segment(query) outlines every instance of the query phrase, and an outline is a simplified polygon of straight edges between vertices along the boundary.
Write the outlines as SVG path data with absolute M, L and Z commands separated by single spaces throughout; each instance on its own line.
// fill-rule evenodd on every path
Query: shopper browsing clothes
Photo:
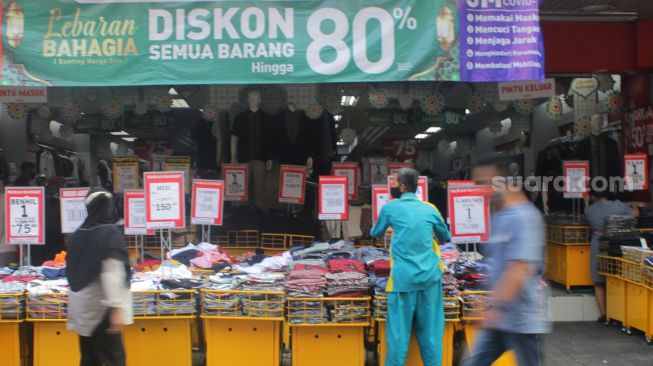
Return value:
M 22 187 L 33 186 L 33 181 L 36 176 L 36 165 L 32 162 L 26 161 L 21 163 L 20 167 L 21 173 L 16 178 L 13 185 Z
M 606 308 L 605 277 L 598 274 L 599 240 L 603 235 L 606 218 L 611 215 L 638 216 L 640 210 L 636 207 L 631 207 L 621 201 L 612 199 L 612 194 L 607 191 L 592 191 L 590 194 L 591 203 L 585 211 L 586 218 L 592 229 L 590 268 L 592 278 L 594 285 L 595 298 L 601 315 L 598 322 L 606 322 Z
M 126 364 L 121 332 L 121 326 L 133 323 L 131 298 L 129 282 L 130 276 L 128 253 L 121 233 L 115 224 L 118 217 L 112 195 L 104 190 L 93 189 L 85 200 L 88 216 L 83 224 L 72 236 L 67 246 L 68 251 L 66 271 L 71 291 L 68 298 L 68 328 L 78 333 L 82 366 L 102 365 L 107 366 L 122 366 Z
M 540 212 L 531 204 L 523 191 L 517 187 L 509 185 L 504 189 L 496 185 L 490 199 L 492 204 L 491 231 L 491 238 L 489 243 L 485 245 L 485 253 L 492 265 L 490 277 L 493 292 L 486 302 L 483 327 L 470 354 L 462 363 L 466 366 L 477 366 L 490 365 L 506 351 L 513 350 L 520 366 L 535 366 L 543 364 L 543 335 L 551 330 L 547 314 L 547 304 L 548 292 L 542 277 L 544 262 L 544 225 Z M 494 177 L 509 177 L 508 164 L 498 160 L 489 160 L 478 164 L 473 170 L 472 175 L 477 184 L 492 184 Z
M 443 269 L 437 242 L 433 238 L 435 233 L 438 240 L 445 242 L 450 241 L 450 234 L 437 208 L 431 204 L 419 200 L 416 195 L 419 173 L 412 169 L 402 169 L 395 177 L 391 193 L 394 199 L 384 206 L 375 225 L 370 232 L 373 237 L 382 237 L 390 226 L 394 230 L 390 252 L 391 271 L 386 290 L 388 307 L 386 330 L 387 343 L 386 366 L 404 366 L 407 354 L 412 330 L 414 328 L 424 366 L 439 366 L 442 362 L 442 340 L 444 328 L 444 316 L 441 280 Z

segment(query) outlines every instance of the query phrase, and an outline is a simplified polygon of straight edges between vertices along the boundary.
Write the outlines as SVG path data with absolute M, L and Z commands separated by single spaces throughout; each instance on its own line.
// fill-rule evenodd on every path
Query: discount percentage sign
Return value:
M 417 27 L 417 19 L 411 16 L 412 10 L 411 6 L 404 8 L 394 8 L 392 14 L 394 19 L 399 20 L 398 30 L 405 29 L 406 28 L 410 30 L 415 30 Z

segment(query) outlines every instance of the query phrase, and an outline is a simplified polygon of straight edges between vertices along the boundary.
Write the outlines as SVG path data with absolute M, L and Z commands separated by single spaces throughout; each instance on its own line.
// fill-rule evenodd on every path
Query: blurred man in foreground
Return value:
M 495 160 L 488 160 L 478 164 L 472 171 L 472 178 L 479 184 L 493 186 L 490 201 L 492 205 L 491 230 L 491 238 L 489 243 L 485 244 L 487 256 L 491 265 L 492 294 L 485 304 L 485 318 L 482 330 L 478 337 L 470 355 L 463 361 L 463 366 L 489 366 L 508 350 L 515 351 L 519 366 L 538 366 L 543 364 L 543 335 L 551 330 L 547 310 L 548 289 L 542 278 L 544 263 L 544 226 L 541 214 L 528 199 L 520 187 L 515 187 L 505 181 L 509 178 L 508 166 L 510 162 Z

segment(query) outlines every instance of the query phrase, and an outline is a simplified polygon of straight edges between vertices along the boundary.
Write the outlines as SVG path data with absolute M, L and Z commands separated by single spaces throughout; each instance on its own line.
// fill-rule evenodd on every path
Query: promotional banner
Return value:
M 190 175 L 191 159 L 189 156 L 166 156 L 164 166 L 164 171 L 183 171 L 185 175 L 185 193 L 189 193 L 191 186 L 191 177 Z
M 193 179 L 192 195 L 191 216 L 191 223 L 198 225 L 222 225 L 223 221 L 224 185 L 224 181 Z
M 418 141 L 415 139 L 383 139 L 382 144 L 382 150 L 384 155 L 392 159 L 395 159 L 403 161 L 413 159 L 417 159 L 419 154 Z
M 154 235 L 154 230 L 146 228 L 146 207 L 145 192 L 141 190 L 124 191 L 124 231 L 125 235 Z
M 222 176 L 225 186 L 225 201 L 241 201 L 245 202 L 248 201 L 249 174 L 248 165 L 246 164 L 222 164 Z
M 319 176 L 319 191 L 318 196 L 319 206 L 318 211 L 319 220 L 337 220 L 344 221 L 348 220 L 348 180 L 346 176 Z
M 625 189 L 630 191 L 639 190 L 647 190 L 649 185 L 648 182 L 648 154 L 624 154 L 624 165 Z
M 113 159 L 113 180 L 114 192 L 119 193 L 128 190 L 134 190 L 139 188 L 139 161 L 137 157 L 117 157 Z
M 372 220 L 374 225 L 377 221 L 379 216 L 382 208 L 386 204 L 391 200 L 390 194 L 387 185 L 373 185 L 372 188 Z
M 451 241 L 455 243 L 477 243 L 489 241 L 490 232 L 489 195 L 491 191 L 491 187 L 487 186 L 475 186 L 473 187 L 466 187 L 450 188 L 448 191 L 448 202 L 451 232 L 452 236 Z
M 358 163 L 351 163 L 347 162 L 345 163 L 332 163 L 332 175 L 337 176 L 346 176 L 348 179 L 348 196 L 350 200 L 358 200 L 359 192 L 358 193 L 359 179 L 359 167 Z
M 148 229 L 177 228 L 181 228 L 185 227 L 185 212 L 184 187 L 185 181 L 184 172 L 146 172 L 144 175 L 144 180 L 146 207 L 146 225 Z
M 304 204 L 305 198 L 306 170 L 306 166 L 281 165 L 280 170 L 279 198 L 279 202 L 283 203 Z
M 511 1 L 459 0 L 358 0 L 346 1 L 334 0 L 256 1 L 92 0 L 48 1 L 14 0 L 4 10 L 1 85 L 94 86 L 127 85 L 359 82 L 418 80 L 480 81 L 543 80 L 543 49 L 538 16 L 538 0 Z
M 87 211 L 85 203 L 85 199 L 90 189 L 88 188 L 60 188 L 60 205 L 61 227 L 62 234 L 73 233 L 78 229 L 87 217 Z
M 539 21 L 539 0 L 520 0 L 516 1 L 496 0 L 458 0 L 459 10 L 458 16 L 460 32 L 457 37 L 460 41 L 460 80 L 479 82 L 529 80 L 544 81 L 544 48 Z M 438 41 L 441 45 L 445 37 L 440 35 L 441 27 L 440 20 L 445 14 L 441 11 L 436 19 L 438 34 Z
M 45 192 L 43 187 L 7 187 L 5 190 L 5 200 L 4 204 L 5 210 L 5 242 L 9 244 L 45 244 Z
M 564 198 L 583 198 L 588 195 L 589 177 L 589 161 L 563 161 L 564 188 L 564 192 L 563 194 Z

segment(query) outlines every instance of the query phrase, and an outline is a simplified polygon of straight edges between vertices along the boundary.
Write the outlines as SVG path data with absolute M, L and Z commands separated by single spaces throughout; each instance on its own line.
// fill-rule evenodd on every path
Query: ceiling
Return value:
M 653 18 L 653 1 L 649 0 L 542 0 L 540 8 L 541 13 L 544 20 L 548 16 L 561 14 L 569 16 L 578 15 L 601 16 L 600 13 L 591 14 L 581 11 L 585 7 L 595 5 L 607 5 L 613 8 L 607 13 L 618 13 L 631 12 L 636 13 L 641 18 Z

